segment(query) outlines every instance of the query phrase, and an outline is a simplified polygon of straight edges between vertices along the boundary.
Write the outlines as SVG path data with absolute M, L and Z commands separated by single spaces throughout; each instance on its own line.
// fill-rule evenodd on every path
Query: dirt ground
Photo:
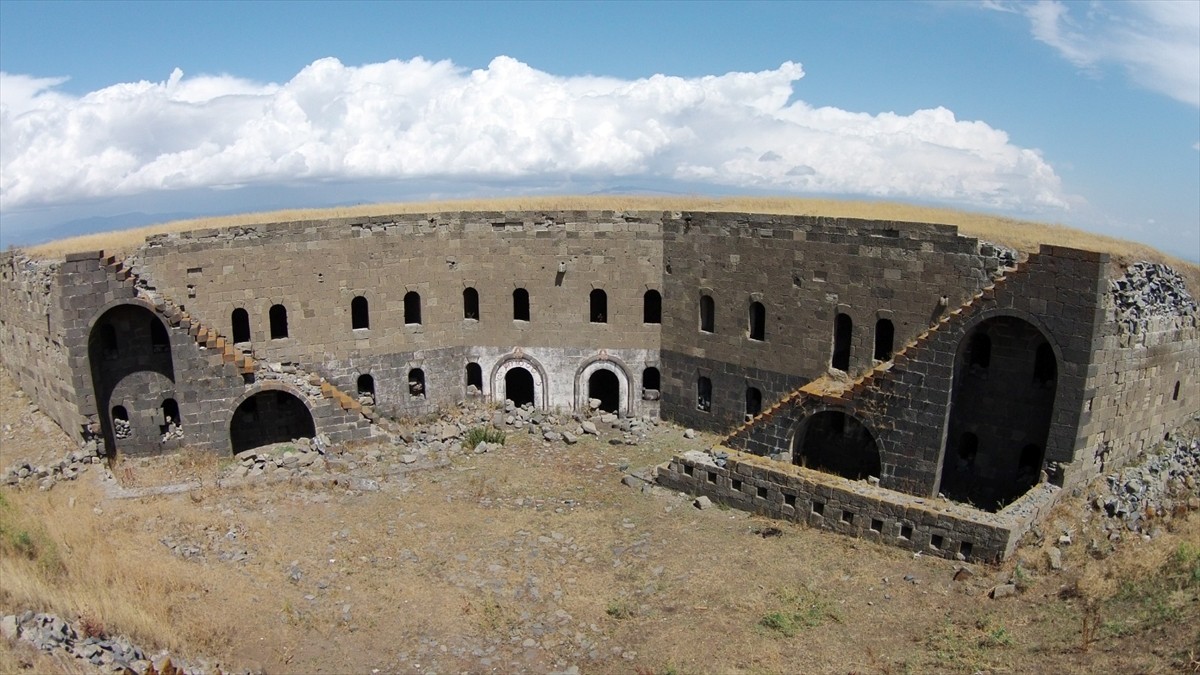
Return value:
M 684 439 L 681 430 L 664 425 L 647 441 L 633 447 L 590 437 L 574 446 L 551 445 L 517 432 L 496 453 L 456 455 L 448 466 L 385 478 L 371 491 L 280 482 L 220 489 L 210 479 L 222 462 L 189 454 L 117 466 L 122 478 L 140 484 L 198 476 L 202 487 L 180 495 L 127 499 L 107 497 L 100 465 L 51 490 L 0 488 L 9 530 L 20 526 L 56 556 L 52 566 L 0 547 L 0 614 L 49 609 L 71 620 L 84 615 L 110 633 L 130 635 L 148 651 L 160 649 L 236 669 L 278 673 L 833 673 L 1200 672 L 1200 516 L 1174 519 L 1156 539 L 1090 548 L 1085 493 L 1065 501 L 1035 540 L 1004 566 L 965 565 L 717 507 L 699 511 L 685 494 L 623 486 L 624 470 L 662 463 L 678 450 L 707 447 L 713 438 Z M 50 461 L 74 448 L 0 373 L 0 468 L 24 459 Z M 83 668 L 0 641 L 0 671 L 89 672 Z M 1050 570 L 1045 552 L 1064 530 L 1073 533 L 1059 571 Z M 992 586 L 1014 580 L 1023 592 L 1001 600 L 987 597 Z

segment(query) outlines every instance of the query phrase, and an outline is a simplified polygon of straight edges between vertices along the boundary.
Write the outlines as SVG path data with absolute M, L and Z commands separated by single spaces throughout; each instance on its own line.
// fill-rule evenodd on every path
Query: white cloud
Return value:
M 1034 38 L 1052 47 L 1073 64 L 1096 75 L 1104 65 L 1114 64 L 1124 68 L 1132 80 L 1141 86 L 1200 108 L 1200 3 L 1190 0 L 1180 0 L 1124 2 L 1063 3 L 1058 0 L 1042 0 L 1033 4 L 999 5 L 992 3 L 984 6 L 992 9 L 1015 8 L 1028 16 Z
M 284 84 L 255 83 L 229 76 L 184 77 L 177 69 L 165 82 L 120 83 L 76 98 L 54 90 L 63 81 L 0 73 L 0 207 L 18 209 L 163 190 L 331 180 L 490 179 L 532 186 L 569 177 L 662 179 L 785 192 L 860 194 L 1021 210 L 1069 208 L 1058 177 L 1037 151 L 1014 146 L 1005 133 L 982 122 L 961 121 L 945 108 L 875 115 L 789 102 L 804 71 L 798 63 L 785 63 L 775 70 L 689 78 L 660 75 L 632 81 L 600 77 L 558 77 L 501 55 L 485 69 L 469 71 L 449 63 L 416 59 L 349 67 L 332 58 L 317 60 Z

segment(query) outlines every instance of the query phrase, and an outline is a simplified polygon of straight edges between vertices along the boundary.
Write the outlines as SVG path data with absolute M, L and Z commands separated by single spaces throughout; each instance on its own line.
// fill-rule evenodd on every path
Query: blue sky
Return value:
M 153 214 L 212 213 L 385 200 L 633 189 L 710 194 L 758 193 L 879 198 L 946 205 L 1062 223 L 1146 242 L 1192 260 L 1200 259 L 1200 2 L 1134 3 L 981 2 L 607 3 L 29 3 L 1 0 L 0 25 L 0 233 L 7 244 L 62 236 L 64 221 L 137 212 Z

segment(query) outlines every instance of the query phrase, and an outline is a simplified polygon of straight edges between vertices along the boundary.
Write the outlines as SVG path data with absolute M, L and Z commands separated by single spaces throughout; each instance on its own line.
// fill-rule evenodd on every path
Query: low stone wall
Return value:
M 671 488 L 703 496 L 735 508 L 817 527 L 941 557 L 992 562 L 1004 559 L 1014 551 L 1019 540 L 1056 502 L 1062 490 L 1044 482 L 997 514 L 946 501 L 922 498 L 881 488 L 868 482 L 851 480 L 720 447 L 711 454 L 692 451 L 679 456 L 658 468 L 657 482 Z

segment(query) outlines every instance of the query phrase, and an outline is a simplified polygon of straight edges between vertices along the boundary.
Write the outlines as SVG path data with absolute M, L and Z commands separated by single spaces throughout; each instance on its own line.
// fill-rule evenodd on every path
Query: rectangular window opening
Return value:
M 714 472 L 707 472 L 707 483 L 716 483 L 717 474 Z
M 933 549 L 939 549 L 943 548 L 944 543 L 944 539 L 942 535 L 935 534 L 931 536 L 930 544 Z
M 823 515 L 825 503 L 821 502 L 815 501 L 812 504 L 812 513 L 818 516 Z
M 759 486 L 761 487 L 757 487 L 757 496 L 764 499 L 768 497 L 768 488 Z
M 899 538 L 909 540 L 912 538 L 913 530 L 912 526 L 908 525 L 900 525 L 899 530 Z
M 784 494 L 784 503 L 788 506 L 795 507 L 796 503 L 796 496 L 789 494 Z
M 960 543 L 959 552 L 961 554 L 966 558 L 970 558 L 973 548 L 972 543 L 964 541 Z
M 870 529 L 877 533 L 881 533 L 883 528 L 883 521 L 880 519 L 874 519 L 874 517 L 871 521 Z
M 694 476 L 694 467 L 688 465 L 683 466 L 684 474 L 690 477 Z
M 742 481 L 735 479 L 731 481 L 731 486 L 732 490 L 737 491 L 741 491 L 742 487 Z
M 841 516 L 841 522 L 849 524 L 853 524 L 854 516 L 855 514 L 852 512 L 847 510 L 843 510 Z

